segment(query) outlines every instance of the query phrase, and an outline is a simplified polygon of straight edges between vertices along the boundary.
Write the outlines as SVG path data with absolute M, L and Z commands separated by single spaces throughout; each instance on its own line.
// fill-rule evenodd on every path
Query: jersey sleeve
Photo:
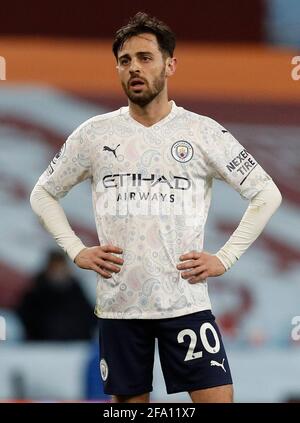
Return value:
M 59 199 L 65 196 L 69 192 L 72 187 L 86 179 L 91 178 L 91 147 L 85 134 L 85 128 L 81 126 L 70 135 L 57 154 L 53 158 L 48 167 L 40 177 L 38 183 L 44 187 L 54 198 Z
M 233 187 L 243 197 L 249 200 L 262 190 L 264 186 L 271 178 L 258 163 L 254 158 L 237 140 L 229 131 L 212 119 L 209 118 L 203 129 L 203 136 L 202 141 L 205 155 L 210 168 L 212 177 L 223 180 Z

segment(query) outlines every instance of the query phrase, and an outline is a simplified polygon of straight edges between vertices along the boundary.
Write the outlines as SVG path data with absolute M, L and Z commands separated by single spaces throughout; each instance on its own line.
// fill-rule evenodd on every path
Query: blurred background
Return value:
M 221 278 L 208 280 L 214 313 L 222 330 L 235 381 L 235 398 L 237 402 L 292 402 L 300 399 L 300 340 L 292 340 L 292 330 L 299 335 L 291 320 L 300 314 L 300 186 L 300 69 L 296 67 L 300 60 L 300 1 L 294 0 L 151 1 L 109 2 L 88 0 L 83 3 L 28 0 L 22 3 L 12 0 L 0 8 L 0 317 L 0 329 L 3 339 L 6 325 L 6 341 L 0 341 L 0 401 L 26 400 L 33 401 L 93 400 L 108 401 L 100 384 L 96 318 L 93 314 L 96 284 L 94 273 L 79 270 L 58 251 L 54 242 L 39 224 L 30 207 L 29 195 L 38 178 L 69 134 L 81 123 L 92 116 L 110 111 L 125 105 L 126 101 L 118 81 L 110 45 L 114 32 L 138 11 L 145 11 L 166 21 L 177 34 L 178 71 L 170 82 L 170 96 L 178 104 L 197 113 L 210 116 L 228 128 L 271 175 L 283 194 L 283 203 L 259 239 L 233 268 Z M 238 223 L 248 203 L 223 183 L 215 183 L 212 205 L 206 231 L 206 250 L 214 252 L 223 245 Z M 97 245 L 89 185 L 84 183 L 72 190 L 62 202 L 72 226 L 87 245 Z M 167 396 L 157 356 L 152 401 L 190 401 L 185 393 Z

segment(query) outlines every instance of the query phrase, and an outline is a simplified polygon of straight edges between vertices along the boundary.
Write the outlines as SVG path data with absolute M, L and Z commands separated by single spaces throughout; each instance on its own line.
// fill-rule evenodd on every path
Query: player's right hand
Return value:
M 111 245 L 105 245 L 103 246 L 97 246 L 86 248 L 80 251 L 78 255 L 76 256 L 74 261 L 77 266 L 83 269 L 93 270 L 98 273 L 103 277 L 107 279 L 111 277 L 113 272 L 116 273 L 120 272 L 120 267 L 124 261 L 122 258 L 116 257 L 113 253 L 118 254 L 122 254 L 123 250 L 121 248 Z

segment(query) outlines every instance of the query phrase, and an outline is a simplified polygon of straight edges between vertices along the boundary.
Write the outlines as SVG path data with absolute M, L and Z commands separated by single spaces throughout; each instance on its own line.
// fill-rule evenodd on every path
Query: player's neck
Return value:
M 129 112 L 132 118 L 144 126 L 149 127 L 155 124 L 166 117 L 171 111 L 172 105 L 168 100 L 166 93 L 163 97 L 158 96 L 150 103 L 143 107 L 140 106 L 129 101 Z

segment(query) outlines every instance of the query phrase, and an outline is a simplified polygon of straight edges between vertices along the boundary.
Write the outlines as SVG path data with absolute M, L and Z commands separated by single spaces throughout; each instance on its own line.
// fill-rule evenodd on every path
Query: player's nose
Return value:
M 132 61 L 131 61 L 129 69 L 130 73 L 139 73 L 140 71 L 140 64 L 138 60 L 136 59 L 132 59 Z

